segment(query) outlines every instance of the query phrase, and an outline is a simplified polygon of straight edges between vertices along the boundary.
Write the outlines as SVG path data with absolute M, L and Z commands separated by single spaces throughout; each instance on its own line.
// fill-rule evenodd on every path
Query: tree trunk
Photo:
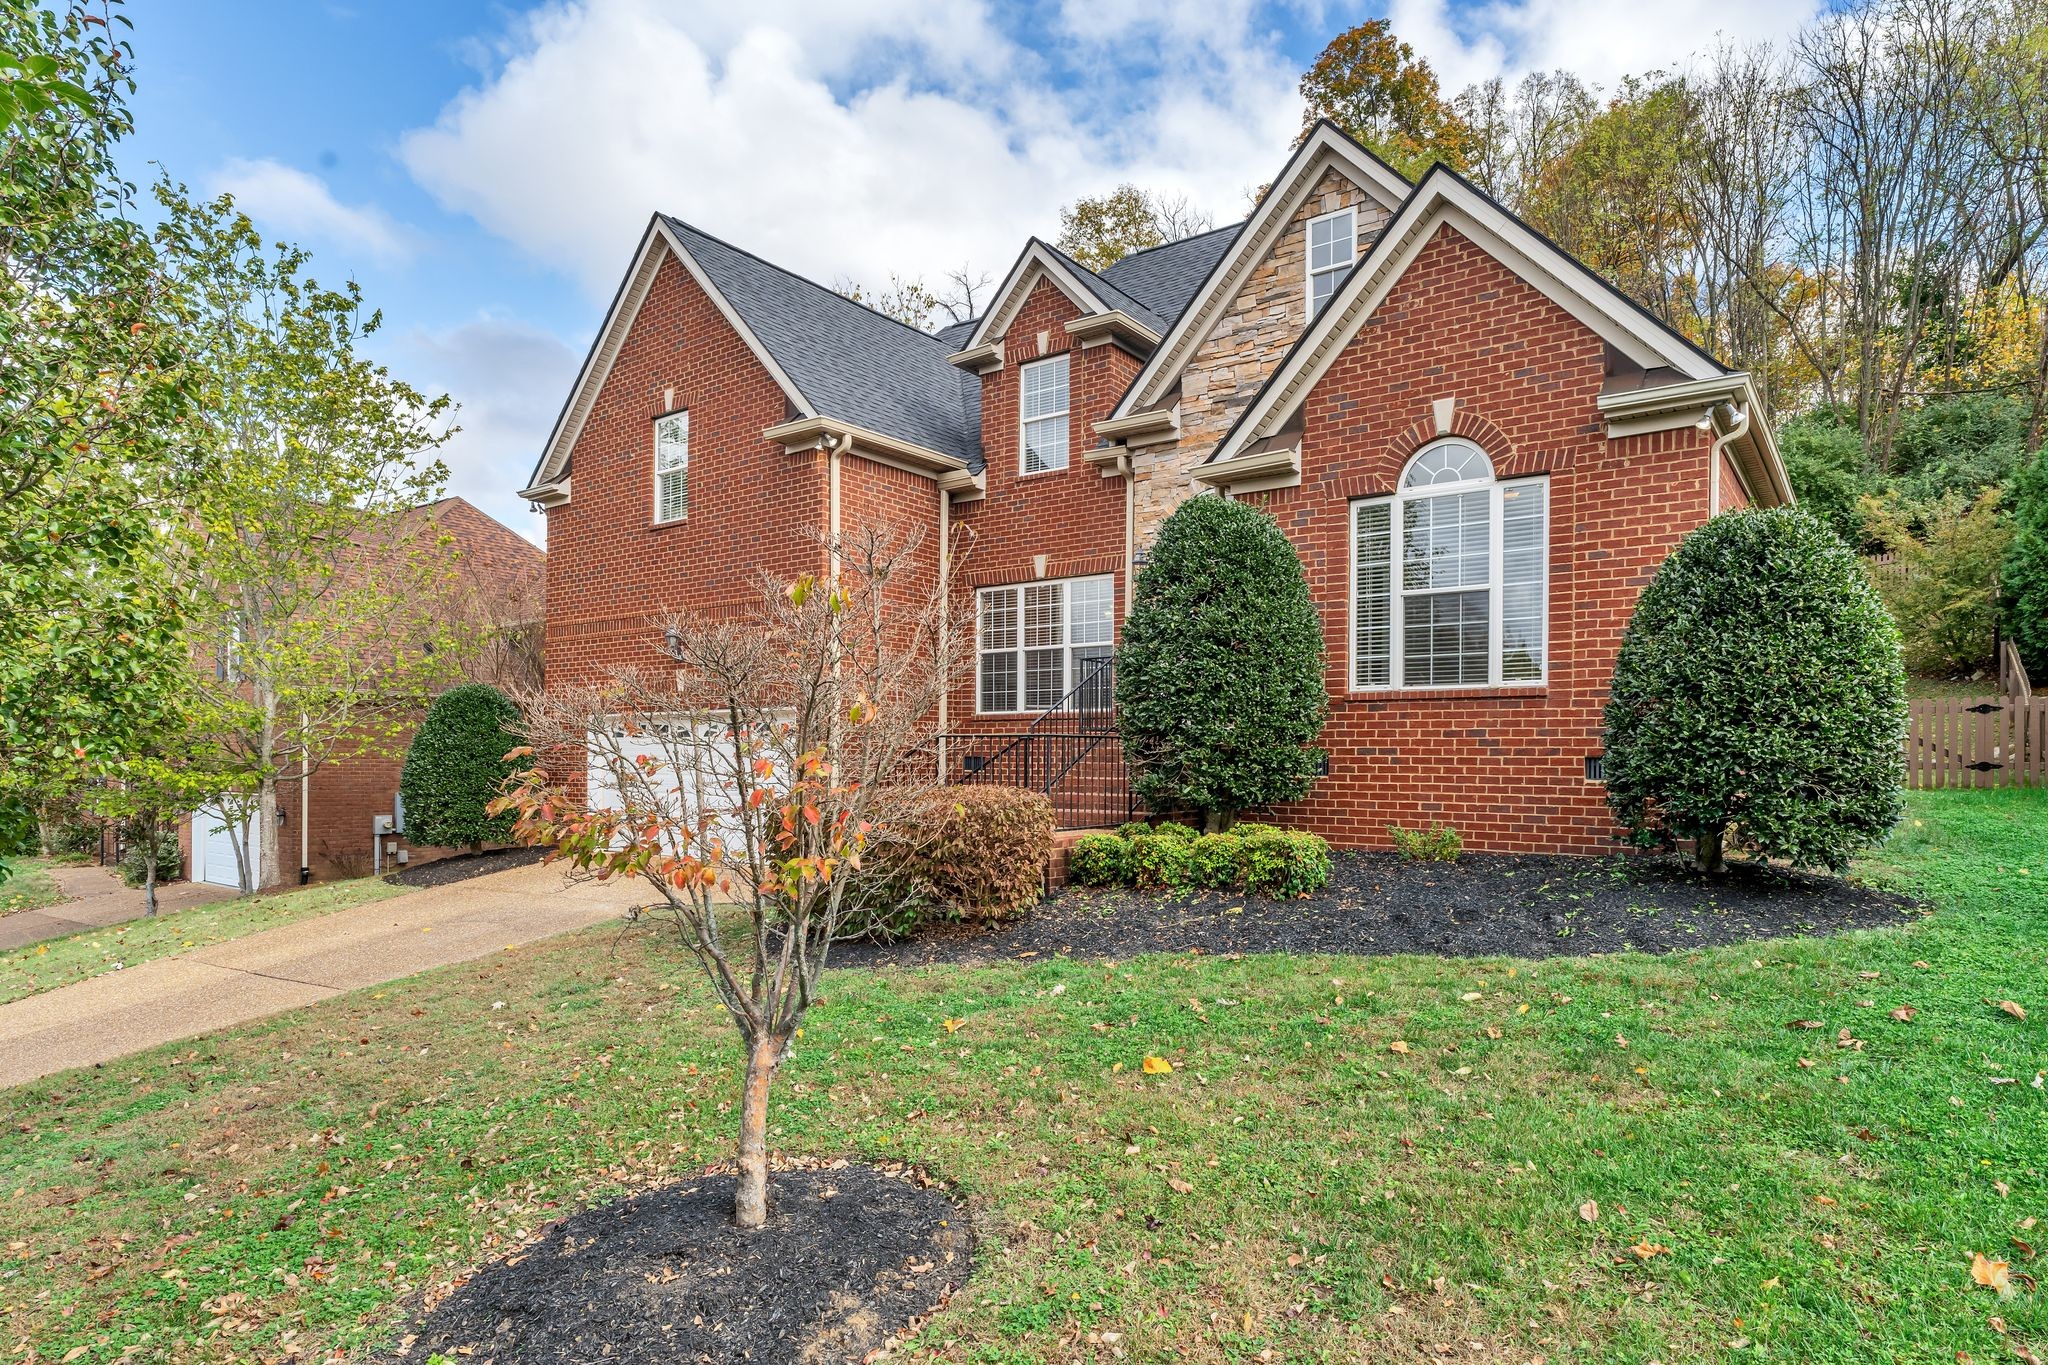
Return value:
M 1724 848 L 1726 828 L 1719 828 L 1708 834 L 1702 834 L 1696 838 L 1695 857 L 1701 870 L 1711 875 L 1720 875 L 1725 871 Z
M 745 1076 L 738 1151 L 738 1184 L 735 1199 L 734 1220 L 743 1230 L 764 1226 L 767 1210 L 767 1149 L 766 1136 L 768 1101 L 771 1085 L 784 1053 L 785 1040 L 763 1032 L 751 1046 Z
M 278 807 L 278 790 L 275 776 L 267 773 L 260 782 L 256 838 L 257 846 L 251 891 L 261 891 L 282 881 L 277 817 Z
M 147 839 L 145 847 L 146 859 L 144 888 L 145 892 L 145 917 L 154 918 L 158 912 L 157 888 L 158 850 L 158 836 L 153 830 Z

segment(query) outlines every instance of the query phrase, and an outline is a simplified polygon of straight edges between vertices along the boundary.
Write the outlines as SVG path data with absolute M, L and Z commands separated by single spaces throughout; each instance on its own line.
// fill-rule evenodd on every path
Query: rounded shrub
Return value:
M 1133 820 L 1118 826 L 1114 832 L 1118 837 L 1129 840 L 1152 832 L 1152 826 L 1145 820 Z
M 467 684 L 450 689 L 434 701 L 407 751 L 399 787 L 405 806 L 406 837 L 417 843 L 449 847 L 472 846 L 508 841 L 515 816 L 510 812 L 494 817 L 484 809 L 499 793 L 500 784 L 515 770 L 503 755 L 524 742 L 519 733 L 520 711 L 504 693 L 484 684 Z
M 944 787 L 922 798 L 902 827 L 885 831 L 878 842 L 878 856 L 893 862 L 889 893 L 866 929 L 881 936 L 900 936 L 937 917 L 975 922 L 1000 922 L 1038 902 L 1052 846 L 1054 820 L 1050 804 L 1044 793 L 986 784 Z
M 1246 503 L 1200 496 L 1186 501 L 1166 520 L 1137 583 L 1136 601 L 1125 623 L 1115 671 L 1119 725 L 1136 792 L 1155 810 L 1201 810 L 1211 831 L 1223 829 L 1240 810 L 1303 798 L 1316 778 L 1323 756 L 1313 746 L 1327 714 L 1322 627 L 1295 549 L 1270 515 Z
M 1132 881 L 1132 853 L 1129 840 L 1116 833 L 1101 832 L 1082 835 L 1069 852 L 1068 873 L 1070 881 L 1083 886 L 1124 886 Z
M 1160 833 L 1150 833 L 1130 841 L 1133 881 L 1140 888 L 1154 890 L 1178 890 L 1189 885 L 1190 852 L 1193 840 Z
M 1150 829 L 1150 833 L 1157 837 L 1174 839 L 1187 843 L 1191 843 L 1200 837 L 1201 832 L 1186 824 L 1174 821 L 1164 821 Z
M 1900 817 L 1906 711 L 1899 631 L 1855 558 L 1837 536 L 1800 509 L 1790 507 L 1728 513 L 1691 532 L 1665 561 L 1640 597 L 1621 644 L 1606 714 L 1605 776 L 1609 803 L 1621 824 L 1642 844 L 1693 840 L 1701 866 L 1717 871 L 1731 841 L 1768 857 L 1840 870 L 1854 852 L 1881 839 Z
M 1189 850 L 1189 885 L 1211 889 L 1231 889 L 1241 884 L 1244 875 L 1245 839 L 1239 832 L 1204 834 L 1191 843 Z
M 1320 836 L 1304 831 L 1269 829 L 1244 837 L 1244 889 L 1249 892 L 1279 898 L 1305 896 L 1328 887 L 1333 870 L 1328 843 Z

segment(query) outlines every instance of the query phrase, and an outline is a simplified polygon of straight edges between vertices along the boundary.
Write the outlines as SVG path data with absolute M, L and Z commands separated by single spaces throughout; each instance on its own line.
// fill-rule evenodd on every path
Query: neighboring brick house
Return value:
M 535 639 L 544 610 L 545 555 L 537 546 L 460 497 L 450 497 L 410 510 L 409 518 L 447 540 L 455 565 L 441 610 L 443 618 L 472 626 L 478 645 L 464 665 L 464 679 L 512 688 L 539 684 Z M 342 748 L 302 782 L 291 778 L 279 782 L 280 854 L 288 870 L 302 865 L 315 880 L 369 874 L 376 858 L 372 819 L 393 814 L 406 736 L 372 747 Z M 186 821 L 180 832 L 188 877 L 227 886 L 239 885 L 231 834 L 216 814 L 204 812 Z M 392 857 L 402 849 L 412 861 L 430 860 L 459 850 L 415 846 L 394 835 L 386 847 Z M 310 821 L 301 818 L 302 786 Z
M 1328 640 L 1329 770 L 1309 799 L 1271 813 L 1345 845 L 1385 846 L 1389 824 L 1455 823 L 1471 848 L 1601 850 L 1614 832 L 1600 790 L 1601 712 L 1620 635 L 1639 589 L 1679 538 L 1722 508 L 1789 503 L 1792 495 L 1747 375 L 1725 369 L 1455 174 L 1438 167 L 1413 186 L 1329 123 L 1312 130 L 1245 222 L 1128 257 L 1097 274 L 1033 238 L 979 318 L 928 337 L 668 217 L 654 218 L 526 490 L 550 520 L 545 664 L 551 685 L 655 660 L 650 618 L 663 611 L 744 612 L 759 568 L 786 575 L 817 569 L 820 553 L 792 528 L 923 524 L 961 621 L 976 629 L 978 666 L 939 718 L 954 778 L 985 781 L 1012 734 L 1059 723 L 1114 642 L 1148 546 L 1179 502 L 1208 492 L 1269 508 L 1300 554 Z M 966 547 L 958 563 L 940 561 L 939 545 Z

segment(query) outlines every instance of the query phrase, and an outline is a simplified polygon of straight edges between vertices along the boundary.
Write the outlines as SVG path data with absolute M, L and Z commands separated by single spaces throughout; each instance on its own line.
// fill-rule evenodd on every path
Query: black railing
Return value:
M 1114 715 L 1114 657 L 1085 660 L 1077 684 L 1057 703 L 1020 732 L 952 732 L 941 737 L 941 750 L 948 782 L 1013 786 L 1045 792 L 1060 828 L 1109 827 L 1133 818 L 1137 809 Z

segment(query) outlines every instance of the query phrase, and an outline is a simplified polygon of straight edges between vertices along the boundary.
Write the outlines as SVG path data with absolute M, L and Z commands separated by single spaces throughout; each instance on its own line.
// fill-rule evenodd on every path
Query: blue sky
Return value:
M 1060 203 L 1128 180 L 1186 197 L 1224 223 L 1242 215 L 1246 191 L 1271 175 L 1298 124 L 1297 73 L 1336 31 L 1381 13 L 1438 68 L 1448 90 L 1486 76 L 1568 65 L 1596 81 L 1680 61 L 1716 40 L 1778 37 L 1811 12 L 1785 0 L 1666 0 L 1646 25 L 1639 0 L 1400 0 L 1387 4 L 1102 0 L 1026 5 L 984 0 L 559 0 L 533 5 L 475 0 L 134 0 L 138 131 L 124 151 L 130 178 L 146 182 L 160 166 L 198 191 L 229 190 L 265 231 L 311 247 L 318 276 L 354 276 L 387 318 L 374 352 L 410 381 L 457 397 L 463 431 L 446 449 L 452 489 L 537 540 L 543 524 L 513 495 L 528 473 L 648 214 L 659 207 L 823 281 L 885 285 L 891 273 L 936 282 L 956 265 L 1000 275 L 1028 233 L 1053 234 Z

